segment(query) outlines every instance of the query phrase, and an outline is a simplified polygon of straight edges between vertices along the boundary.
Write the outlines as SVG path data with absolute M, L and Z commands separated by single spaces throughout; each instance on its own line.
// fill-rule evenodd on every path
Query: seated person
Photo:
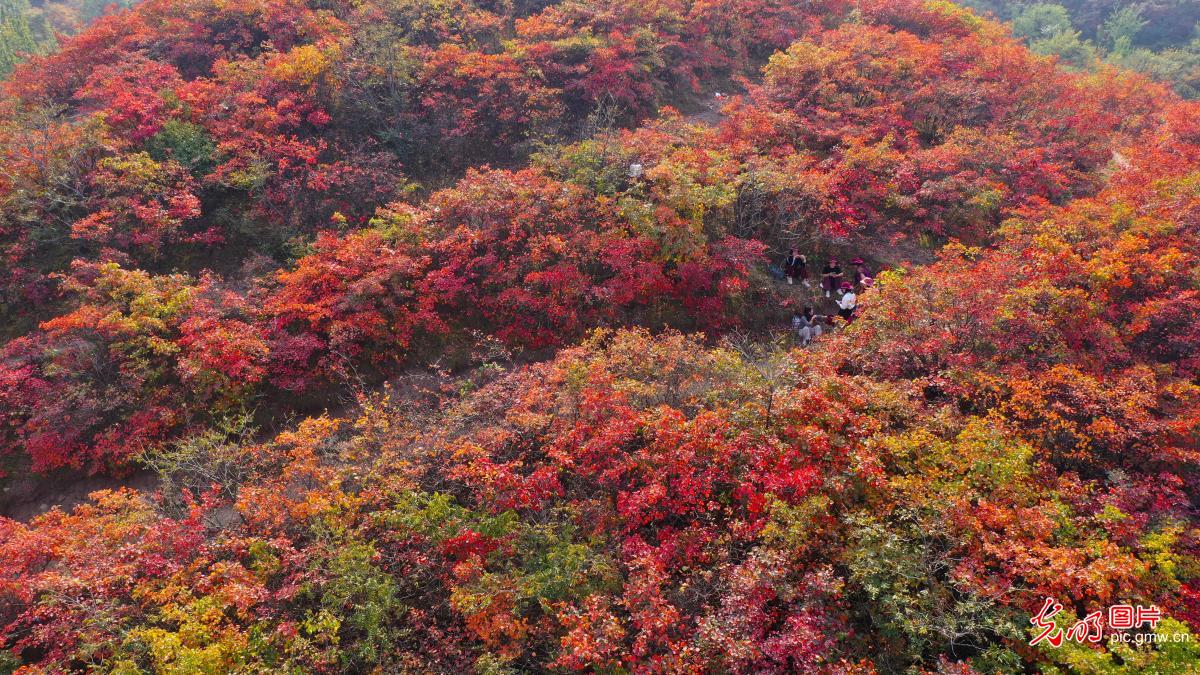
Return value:
M 825 297 L 830 297 L 832 292 L 838 288 L 843 279 L 843 271 L 836 259 L 831 258 L 822 270 L 822 286 L 825 291 Z
M 821 323 L 826 318 L 820 315 L 815 315 L 811 306 L 805 306 L 802 314 L 793 315 L 792 324 L 801 340 L 802 345 L 806 346 L 814 339 L 823 333 Z
M 866 267 L 865 262 L 862 258 L 854 258 L 851 263 L 855 268 L 852 276 L 854 285 L 860 288 L 868 287 L 871 283 L 872 277 L 870 270 Z
M 808 277 L 807 262 L 806 257 L 798 253 L 797 249 L 793 248 L 789 250 L 789 254 L 784 260 L 783 267 L 786 278 L 789 285 L 793 284 L 794 279 L 799 279 L 805 286 L 809 285 Z
M 852 322 L 857 302 L 857 297 L 853 290 L 853 284 L 847 281 L 841 283 L 839 290 L 839 297 L 837 301 L 839 309 L 837 314 L 848 322 Z

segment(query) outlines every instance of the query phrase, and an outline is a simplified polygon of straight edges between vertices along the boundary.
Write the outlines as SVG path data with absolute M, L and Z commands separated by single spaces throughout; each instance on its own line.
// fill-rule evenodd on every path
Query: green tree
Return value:
M 1019 620 L 1015 612 L 973 592 L 953 576 L 957 560 L 954 551 L 962 542 L 956 542 L 946 518 L 915 508 L 904 508 L 886 516 L 861 515 L 853 518 L 854 532 L 848 558 L 852 586 L 860 595 L 859 606 L 867 612 L 866 619 L 901 662 L 886 663 L 884 669 L 900 670 L 908 666 L 931 662 L 936 654 L 950 654 L 956 659 L 978 657 L 990 663 L 1011 661 L 1012 657 L 990 648 L 1020 636 Z
M 1081 39 L 1079 31 L 1066 30 L 1043 39 L 1032 42 L 1030 46 L 1032 50 L 1040 54 L 1057 56 L 1067 63 L 1083 68 L 1093 65 L 1099 54 L 1091 42 Z
M 37 49 L 37 42 L 30 27 L 27 14 L 31 10 L 27 0 L 0 0 L 0 76 L 7 76 L 24 57 Z
M 1031 43 L 1052 38 L 1062 33 L 1072 31 L 1073 27 L 1068 12 L 1063 6 L 1055 4 L 1034 4 L 1020 11 L 1013 19 L 1013 31 L 1014 35 L 1025 38 Z
M 1119 55 L 1126 54 L 1131 50 L 1138 33 L 1149 23 L 1143 19 L 1141 9 L 1133 6 L 1127 6 L 1112 12 L 1100 29 L 1100 41 L 1113 53 Z
M 151 156 L 159 162 L 173 159 L 197 176 L 202 176 L 212 168 L 216 146 L 201 126 L 184 121 L 172 119 L 165 122 L 161 130 L 150 139 L 147 145 Z

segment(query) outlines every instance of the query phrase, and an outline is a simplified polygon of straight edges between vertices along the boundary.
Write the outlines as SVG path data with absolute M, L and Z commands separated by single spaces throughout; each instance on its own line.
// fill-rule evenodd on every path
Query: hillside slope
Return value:
M 155 471 L 160 490 L 98 492 L 93 503 L 0 527 L 0 641 L 11 665 L 46 670 L 320 671 L 1009 672 L 1019 669 L 1189 671 L 1200 659 L 1190 633 L 1200 620 L 1196 468 L 1200 420 L 1200 107 L 1139 76 L 1115 70 L 1071 74 L 1008 37 L 1007 29 L 940 0 L 488 3 L 151 0 L 101 20 L 52 54 L 18 67 L 0 109 L 0 249 L 3 253 L 0 446 L 10 473 Z M 838 319 L 807 348 L 782 330 L 800 302 L 832 314 L 833 300 L 774 281 L 768 267 L 797 245 L 812 258 L 868 253 L 882 273 L 863 288 L 853 323 Z M 1048 597 L 1064 604 L 1060 625 L 1119 604 L 1157 606 L 1169 645 L 1031 645 L 1031 620 Z

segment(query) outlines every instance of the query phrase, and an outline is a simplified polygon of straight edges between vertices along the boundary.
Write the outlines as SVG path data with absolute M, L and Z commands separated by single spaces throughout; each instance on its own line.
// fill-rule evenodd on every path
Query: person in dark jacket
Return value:
M 830 258 L 822 271 L 822 286 L 825 292 L 825 297 L 830 297 L 843 281 L 843 271 L 836 259 Z
M 788 255 L 784 260 L 783 267 L 788 284 L 791 285 L 798 279 L 805 285 L 809 285 L 807 265 L 807 261 L 806 257 L 798 253 L 797 249 L 791 248 Z

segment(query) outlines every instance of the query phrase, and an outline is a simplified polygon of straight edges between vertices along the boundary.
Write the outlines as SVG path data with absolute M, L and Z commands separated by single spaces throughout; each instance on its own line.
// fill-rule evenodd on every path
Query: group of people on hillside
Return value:
M 850 262 L 854 268 L 848 280 L 837 258 L 830 258 L 821 270 L 821 285 L 825 292 L 825 297 L 830 298 L 835 291 L 869 287 L 874 281 L 862 257 L 856 257 Z M 798 280 L 806 286 L 812 286 L 809 280 L 808 259 L 793 248 L 784 259 L 782 269 L 788 284 L 792 285 Z
M 821 270 L 820 283 L 826 298 L 833 299 L 837 307 L 837 315 L 849 322 L 853 320 L 857 302 L 857 290 L 868 288 L 873 284 L 873 279 L 862 257 L 856 257 L 851 262 L 853 269 L 848 278 L 836 258 L 830 258 Z M 822 323 L 828 322 L 831 317 L 815 314 L 811 306 L 805 306 L 802 313 L 792 315 L 792 325 L 805 345 L 822 334 Z M 793 248 L 783 260 L 782 270 L 788 284 L 793 285 L 797 280 L 805 286 L 811 286 L 807 258 Z

